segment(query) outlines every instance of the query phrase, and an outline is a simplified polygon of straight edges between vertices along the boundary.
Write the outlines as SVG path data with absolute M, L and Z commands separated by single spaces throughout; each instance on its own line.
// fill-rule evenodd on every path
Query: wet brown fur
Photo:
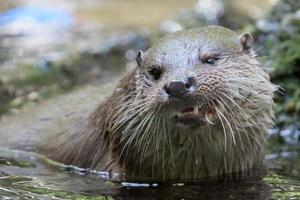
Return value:
M 132 108 L 138 113 L 128 112 L 132 107 L 131 103 L 136 101 L 136 97 L 140 98 L 139 102 L 146 102 L 149 106 L 157 104 L 155 91 L 151 90 L 153 97 L 149 98 L 144 93 L 147 87 L 142 87 L 146 78 L 141 73 L 141 66 L 137 67 L 121 79 L 113 94 L 94 111 L 87 120 L 79 123 L 71 130 L 65 132 L 50 140 L 49 146 L 41 148 L 50 158 L 66 164 L 70 164 L 86 168 L 115 172 L 126 173 L 130 176 L 168 180 L 168 179 L 193 180 L 203 177 L 217 176 L 227 174 L 239 173 L 244 170 L 261 166 L 264 155 L 265 133 L 272 123 L 272 94 L 275 88 L 269 81 L 268 74 L 259 69 L 261 64 L 251 55 L 249 40 L 250 35 L 245 35 L 246 38 L 240 38 L 242 46 L 241 51 L 245 55 L 232 55 L 242 57 L 246 69 L 241 69 L 237 66 L 236 71 L 208 70 L 203 69 L 197 80 L 206 80 L 205 84 L 199 85 L 199 95 L 209 98 L 215 98 L 212 91 L 208 94 L 213 85 L 225 84 L 229 76 L 245 77 L 252 76 L 253 70 L 250 66 L 255 66 L 258 71 L 257 75 L 266 87 L 266 91 L 261 91 L 261 95 L 266 95 L 268 104 L 261 103 L 262 108 L 259 112 L 260 107 L 254 109 L 252 115 L 257 115 L 258 121 L 248 127 L 241 126 L 247 119 L 251 121 L 251 117 L 246 119 L 228 120 L 239 136 L 230 136 L 230 129 L 229 125 L 223 126 L 222 118 L 210 129 L 206 127 L 201 128 L 202 132 L 209 132 L 209 137 L 196 136 L 191 132 L 189 137 L 184 129 L 172 129 L 169 122 L 162 123 L 163 117 L 155 119 L 147 115 L 143 116 L 144 111 L 140 108 Z M 217 152 L 222 152 L 226 158 L 216 158 L 216 162 L 225 164 L 216 166 L 206 158 L 201 158 L 200 165 L 192 163 L 198 161 L 197 152 L 209 151 L 209 146 L 213 147 L 212 155 L 218 155 Z M 232 37 L 233 33 L 221 27 L 207 27 L 199 30 L 200 34 L 208 34 L 213 35 L 215 31 L 224 31 L 224 37 Z M 166 147 L 161 148 L 156 137 L 172 137 L 170 147 L 166 151 L 168 155 L 163 155 Z M 147 122 L 153 130 L 157 124 L 163 133 L 173 131 L 171 135 L 160 135 L 157 130 L 148 131 Z M 153 57 L 153 51 L 146 61 L 142 59 L 137 60 L 139 65 L 147 65 Z M 227 101 L 223 106 L 223 112 L 232 118 L 239 115 L 230 112 L 226 113 Z M 220 138 L 223 133 L 222 128 L 229 132 L 225 137 L 227 141 L 227 147 Z M 247 108 L 246 113 L 252 108 L 249 102 L 239 103 L 239 106 Z M 163 105 L 148 113 L 162 112 L 166 109 Z M 180 150 L 181 142 L 175 143 L 182 140 L 187 145 L 186 149 Z M 159 134 L 152 139 L 151 134 L 143 137 L 143 132 Z M 182 33 L 175 33 L 174 36 L 168 36 L 172 39 L 180 37 Z M 170 157 L 177 156 L 187 156 L 177 159 Z M 188 59 L 187 63 L 190 64 L 196 61 Z M 145 123 L 146 125 L 140 127 L 138 123 Z M 152 149 L 153 153 L 148 153 L 148 148 Z M 193 148 L 198 151 L 188 153 Z M 214 77 L 208 76 L 214 71 Z M 148 116 L 149 121 L 142 121 Z M 229 156 L 236 156 L 236 161 Z M 185 150 L 188 154 L 180 154 Z M 131 139 L 132 134 L 138 135 Z M 117 124 L 123 119 L 124 123 Z M 234 107 L 234 103 L 228 102 Z M 127 122 L 124 116 L 129 118 Z M 172 155 L 173 149 L 176 155 Z M 162 45 L 157 43 L 153 46 Z M 164 142 L 169 139 L 162 139 Z M 130 141 L 128 145 L 125 141 Z M 155 147 L 156 143 L 160 147 Z M 122 116 L 125 112 L 127 115 Z M 264 132 L 262 136 L 260 132 Z

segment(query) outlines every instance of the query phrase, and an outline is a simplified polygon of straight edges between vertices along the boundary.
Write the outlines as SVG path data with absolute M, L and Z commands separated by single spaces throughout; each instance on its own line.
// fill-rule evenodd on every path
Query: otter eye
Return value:
M 152 67 L 148 72 L 154 79 L 155 80 L 157 80 L 161 77 L 162 71 L 160 68 L 156 67 Z
M 207 57 L 209 58 L 205 58 L 202 62 L 205 64 L 207 64 L 211 65 L 215 64 L 215 63 L 218 59 L 219 58 L 211 57 Z

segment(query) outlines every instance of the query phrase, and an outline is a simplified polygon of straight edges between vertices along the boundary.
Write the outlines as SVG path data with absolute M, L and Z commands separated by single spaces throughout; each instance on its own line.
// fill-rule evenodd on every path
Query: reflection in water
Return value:
M 124 187 L 120 189 L 118 194 L 121 199 L 125 199 L 130 197 L 134 197 L 136 199 L 201 199 L 205 200 L 208 199 L 212 200 L 229 199 L 247 199 L 260 200 L 267 199 L 270 195 L 270 188 L 263 181 L 259 180 L 245 180 L 241 181 L 207 181 L 191 185 L 177 186 L 161 185 L 157 187 L 147 188 L 128 188 Z
M 93 197 L 101 195 L 114 197 L 112 199 L 217 199 L 251 199 L 255 200 L 264 199 L 268 199 L 270 192 L 269 187 L 261 180 L 227 181 L 208 181 L 186 185 L 178 184 L 174 185 L 160 184 L 153 187 L 140 187 L 143 185 L 126 186 L 122 186 L 117 183 L 107 182 L 91 177 L 84 177 L 61 172 L 59 171 L 52 171 L 39 165 L 37 168 L 18 168 L 10 166 L 11 167 L 2 167 L 2 172 L 0 176 L 1 183 L 0 194 L 8 198 L 25 197 L 34 197 L 44 199 L 45 197 L 54 196 L 60 198 L 66 198 Z M 21 174 L 24 176 L 9 175 L 11 174 Z M 29 171 L 35 171 L 31 175 Z
M 65 199 L 75 199 L 79 198 L 92 199 L 102 199 L 103 195 L 110 199 L 206 199 L 214 200 L 225 199 L 265 200 L 270 198 L 277 199 L 284 196 L 296 199 L 300 196 L 296 191 L 300 189 L 300 181 L 293 177 L 278 175 L 281 170 L 272 171 L 272 173 L 263 179 L 252 178 L 244 180 L 213 180 L 187 184 L 142 184 L 122 183 L 106 180 L 90 174 L 87 176 L 85 172 L 80 169 L 74 170 L 70 173 L 70 168 L 65 172 L 66 168 L 60 168 L 43 160 L 38 156 L 27 152 L 15 151 L 9 151 L 1 149 L 0 154 L 0 196 L 13 199 L 18 198 L 27 198 L 50 199 L 54 197 Z M 293 157 L 295 162 L 299 162 L 299 154 L 298 157 Z M 286 170 L 284 175 L 289 175 Z

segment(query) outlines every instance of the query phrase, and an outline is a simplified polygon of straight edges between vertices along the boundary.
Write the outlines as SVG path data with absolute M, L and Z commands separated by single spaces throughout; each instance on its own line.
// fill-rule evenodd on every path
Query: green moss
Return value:
M 300 192 L 294 191 L 286 192 L 288 191 L 284 191 L 282 192 L 277 192 L 273 193 L 270 199 L 271 200 L 286 200 L 291 199 L 289 200 L 295 199 L 295 200 L 300 198 Z
M 0 185 L 3 187 L 7 186 L 10 187 L 10 186 L 20 182 L 25 182 L 32 181 L 32 178 L 25 177 L 11 176 L 7 175 L 3 178 L 2 176 L 0 180 Z
M 72 54 L 65 60 L 49 62 L 42 66 L 35 64 L 30 65 L 21 63 L 17 65 L 15 69 L 0 69 L 0 116 L 8 112 L 14 108 L 19 108 L 31 101 L 27 99 L 27 95 L 33 92 L 39 93 L 40 101 L 68 91 L 77 85 L 87 83 L 100 78 L 103 70 L 109 71 L 112 74 L 118 74 L 122 68 L 124 61 L 125 63 L 124 51 L 123 47 L 110 48 L 108 52 L 96 54 L 95 53 L 85 52 L 78 54 Z M 18 97 L 22 97 L 24 101 L 17 106 L 11 102 Z
M 76 200 L 112 200 L 114 199 L 110 196 L 100 196 L 102 195 L 96 196 L 92 196 L 81 194 L 77 194 L 69 192 L 67 192 L 59 190 L 52 190 L 47 188 L 29 187 L 22 187 L 22 189 L 32 193 L 35 194 L 39 194 L 43 195 L 48 196 L 65 199 Z
M 0 106 L 0 116 L 4 114 L 9 112 L 11 108 L 8 104 L 3 104 L 5 105 Z
M 23 75 L 26 78 L 14 80 L 10 83 L 17 87 L 21 87 L 38 86 L 42 86 L 51 83 L 55 80 L 59 79 L 61 73 L 59 72 L 62 70 L 54 68 L 48 71 L 42 71 L 37 68 L 34 68 L 30 71 Z
M 259 49 L 260 49 L 259 53 L 263 55 L 267 55 L 265 62 L 268 66 L 272 67 L 271 78 L 272 82 L 282 87 L 283 91 L 275 93 L 275 100 L 276 104 L 275 111 L 276 116 L 283 115 L 296 119 L 291 123 L 295 123 L 300 114 L 300 71 L 300 33 L 299 35 L 300 27 L 300 21 L 298 16 L 297 18 L 297 12 L 300 8 L 300 1 L 290 0 L 279 1 L 271 10 L 267 17 L 261 21 L 265 24 L 262 26 L 257 26 L 253 30 L 253 34 Z
M 73 87 L 77 81 L 75 76 L 72 76 L 66 71 L 64 66 L 58 64 L 57 66 L 53 66 L 48 70 L 42 70 L 35 66 L 31 65 L 19 66 L 19 70 L 11 72 L 1 72 L 1 75 L 4 76 L 9 77 L 9 81 L 0 85 L 0 116 L 8 112 L 13 108 L 20 108 L 31 100 L 25 96 L 32 92 L 37 92 L 41 98 L 39 100 L 47 99 L 48 98 L 67 91 Z M 19 97 L 23 97 L 21 102 L 17 105 L 14 105 L 13 100 Z
M 264 181 L 270 184 L 276 184 L 287 183 L 287 180 L 285 180 L 280 176 L 274 173 L 272 174 L 271 174 L 263 178 Z
M 272 78 L 276 80 L 282 77 L 283 77 L 285 81 L 286 79 L 291 78 L 295 78 L 298 73 L 299 75 L 300 71 L 300 53 L 299 55 L 300 49 L 300 35 L 296 35 L 293 37 L 283 37 L 280 42 L 276 45 L 274 55 L 273 57 L 272 55 L 272 59 L 274 59 L 274 70 L 272 73 Z M 300 83 L 298 79 L 298 84 Z
M 271 187 L 272 195 L 270 199 L 274 200 L 278 200 L 283 199 L 281 200 L 290 199 L 299 199 L 300 197 L 300 187 L 298 183 L 297 185 L 297 181 L 287 177 L 277 175 L 276 173 L 269 175 L 263 179 L 265 180 L 264 181 Z
M 276 45 L 273 53 L 271 57 L 273 62 L 273 66 L 274 70 L 272 72 L 271 77 L 273 82 L 279 85 L 284 89 L 284 93 L 288 95 L 284 97 L 283 95 L 278 93 L 276 97 L 277 103 L 280 105 L 279 109 L 275 110 L 277 113 L 284 112 L 292 114 L 294 113 L 300 115 L 300 82 L 299 78 L 300 74 L 300 35 L 296 35 L 295 37 L 282 37 L 278 44 Z
M 22 160 L 17 160 L 10 158 L 6 158 L 0 157 L 0 166 L 2 165 L 13 166 L 17 166 L 22 168 L 26 168 L 35 167 L 35 164 L 28 161 Z

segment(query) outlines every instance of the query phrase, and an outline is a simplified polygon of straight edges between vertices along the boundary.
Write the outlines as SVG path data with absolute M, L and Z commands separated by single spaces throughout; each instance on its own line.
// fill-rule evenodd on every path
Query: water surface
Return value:
M 70 170 L 71 167 L 64 166 L 51 163 L 33 153 L 1 149 L 0 154 L 0 196 L 4 199 L 206 199 L 247 199 L 251 200 L 282 199 L 300 199 L 300 190 L 299 169 L 296 164 L 300 163 L 299 153 L 293 152 L 293 156 L 286 156 L 278 155 L 274 158 L 268 160 L 269 170 L 268 175 L 261 180 L 253 178 L 233 181 L 227 180 L 208 180 L 196 183 L 185 184 L 181 183 L 170 184 L 142 183 L 139 184 L 124 182 L 103 178 L 103 174 L 88 174 L 84 171 L 76 169 Z M 287 165 L 283 163 L 291 163 Z

